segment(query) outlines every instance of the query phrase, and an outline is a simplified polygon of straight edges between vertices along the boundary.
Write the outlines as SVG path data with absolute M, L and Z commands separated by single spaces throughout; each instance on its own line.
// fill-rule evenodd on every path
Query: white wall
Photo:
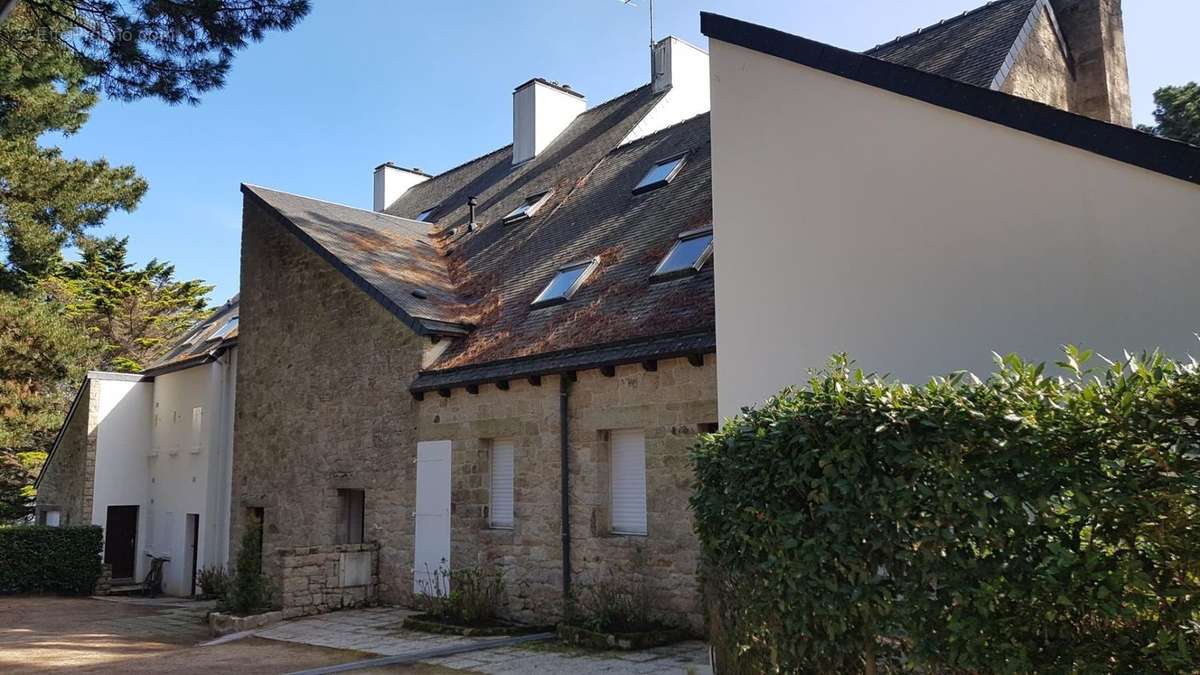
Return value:
M 107 534 L 106 519 L 108 506 L 135 505 L 139 507 L 138 517 L 137 552 L 135 559 L 135 573 L 139 579 L 145 574 L 146 562 L 139 553 L 147 537 L 146 522 L 149 500 L 149 479 L 146 463 L 146 449 L 149 445 L 150 414 L 153 386 L 151 382 L 139 382 L 128 379 L 104 379 L 103 374 L 92 374 L 92 395 L 97 401 L 96 451 L 92 522 L 104 528 Z
M 171 558 L 164 568 L 164 590 L 170 595 L 187 595 L 190 591 L 186 514 L 199 514 L 200 535 L 198 544 L 197 567 L 226 564 L 227 558 L 230 459 L 232 418 L 233 356 L 227 353 L 220 361 L 157 376 L 154 382 L 152 451 L 148 460 L 153 530 L 149 534 L 145 548 L 157 555 Z M 193 412 L 201 409 L 200 428 L 193 428 Z
M 710 79 L 708 54 L 699 48 L 675 37 L 667 37 L 656 44 L 651 56 L 652 84 L 655 92 L 668 91 L 620 143 L 626 144 L 709 111 L 710 105 Z
M 866 369 L 892 373 L 911 382 L 960 368 L 990 373 L 990 352 L 1017 352 L 1028 358 L 1053 361 L 1063 343 L 1083 343 L 1109 355 L 1159 346 L 1176 355 L 1200 351 L 1194 332 L 1200 329 L 1200 187 L 1195 185 L 713 39 L 711 43 L 713 169 L 719 396 L 722 417 L 762 400 L 784 386 L 804 382 L 808 369 L 822 366 L 831 353 L 846 351 Z

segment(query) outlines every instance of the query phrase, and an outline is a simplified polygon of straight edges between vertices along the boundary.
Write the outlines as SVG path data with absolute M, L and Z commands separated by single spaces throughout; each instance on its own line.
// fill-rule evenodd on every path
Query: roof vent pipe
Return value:
M 476 222 L 475 209 L 477 205 L 477 199 L 474 195 L 468 198 L 469 216 L 468 231 L 474 231 L 476 228 Z

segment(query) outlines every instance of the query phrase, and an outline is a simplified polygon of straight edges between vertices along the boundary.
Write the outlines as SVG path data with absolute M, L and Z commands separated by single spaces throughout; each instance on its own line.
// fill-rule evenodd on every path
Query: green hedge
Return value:
M 1064 378 L 1044 376 L 1043 367 L 1008 356 L 986 382 L 962 374 L 913 387 L 862 374 L 841 356 L 801 390 L 788 390 L 703 439 L 692 456 L 699 483 L 692 504 L 703 548 L 714 640 L 730 672 L 846 672 L 900 669 L 937 672 L 1195 672 L 1200 657 L 1200 367 L 1151 354 L 1092 372 L 1085 368 L 1090 355 L 1068 347 Z
M 95 526 L 71 527 L 18 526 L 0 529 L 0 593 L 34 593 L 91 594 L 101 573 L 102 528 Z

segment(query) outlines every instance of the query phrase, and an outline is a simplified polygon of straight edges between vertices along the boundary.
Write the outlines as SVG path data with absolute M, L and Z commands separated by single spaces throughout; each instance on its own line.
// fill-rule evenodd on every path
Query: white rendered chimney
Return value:
M 585 96 L 567 86 L 536 78 L 517 87 L 513 93 L 513 164 L 519 164 L 534 158 L 565 130 L 576 117 L 586 109 Z
M 397 200 L 412 187 L 429 179 L 429 175 L 415 168 L 411 169 L 402 168 L 390 162 L 378 166 L 374 170 L 374 186 L 373 209 L 377 211 L 383 211 Z
M 673 36 L 668 36 L 654 45 L 651 51 L 651 84 L 654 94 L 666 92 L 653 108 L 621 143 L 628 143 L 688 119 L 709 111 L 710 107 L 709 88 L 709 65 L 707 52 Z

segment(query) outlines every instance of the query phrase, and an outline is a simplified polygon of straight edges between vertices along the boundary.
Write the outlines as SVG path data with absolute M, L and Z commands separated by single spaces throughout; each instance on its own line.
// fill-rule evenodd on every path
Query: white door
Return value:
M 451 441 L 418 442 L 417 452 L 414 566 L 414 592 L 430 594 L 437 590 L 448 594 L 448 579 L 445 575 L 450 570 L 450 511 L 451 489 Z

